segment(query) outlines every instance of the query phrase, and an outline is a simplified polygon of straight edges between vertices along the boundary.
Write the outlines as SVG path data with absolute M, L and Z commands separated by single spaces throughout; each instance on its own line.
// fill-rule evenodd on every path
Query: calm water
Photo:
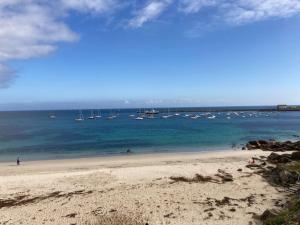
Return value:
M 18 155 L 24 160 L 48 159 L 81 157 L 99 155 L 106 155 L 123 154 L 128 149 L 136 153 L 210 150 L 227 149 L 235 146 L 239 147 L 250 139 L 271 139 L 284 140 L 299 139 L 300 131 L 300 112 L 247 112 L 236 114 L 225 112 L 215 112 L 210 115 L 206 115 L 202 112 L 185 113 L 166 119 L 161 118 L 162 114 L 153 119 L 136 120 L 128 116 L 137 112 L 135 110 L 121 110 L 116 118 L 112 120 L 105 119 L 112 112 L 108 111 L 102 111 L 102 118 L 95 120 L 86 120 L 82 122 L 73 121 L 78 115 L 78 111 L 55 111 L 56 119 L 48 118 L 49 112 L 43 111 L 21 112 L 0 112 L 0 161 L 8 161 L 15 160 Z M 192 119 L 184 114 L 200 115 L 199 119 Z M 86 118 L 91 111 L 82 111 Z M 213 115 L 217 117 L 214 119 L 208 119 Z

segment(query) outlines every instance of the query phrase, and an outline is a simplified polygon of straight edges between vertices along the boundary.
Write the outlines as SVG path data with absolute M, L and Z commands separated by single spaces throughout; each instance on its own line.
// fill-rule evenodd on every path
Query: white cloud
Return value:
M 77 35 L 67 26 L 64 20 L 68 13 L 68 10 L 76 10 L 84 12 L 88 12 L 103 13 L 112 9 L 118 3 L 114 0 L 54 0 L 50 2 L 42 0 L 0 0 L 0 63 L 1 67 L 0 74 L 0 87 L 6 87 L 10 76 L 13 77 L 15 73 L 6 66 L 4 65 L 7 61 L 17 59 L 25 59 L 43 56 L 48 54 L 56 50 L 56 44 L 59 42 L 72 42 L 78 39 Z
M 198 12 L 205 7 L 209 6 L 213 6 L 217 4 L 217 0 L 182 0 L 180 1 L 179 10 L 184 12 L 187 13 L 194 13 Z
M 97 13 L 103 13 L 114 9 L 118 4 L 119 3 L 115 0 L 61 0 L 61 1 L 66 8 L 81 11 L 89 11 L 87 12 L 93 11 Z
M 146 6 L 137 12 L 135 17 L 129 21 L 129 27 L 136 28 L 140 27 L 145 23 L 158 17 L 167 7 L 171 2 L 171 0 L 163 0 L 159 1 L 157 0 L 153 0 L 155 1 L 150 1 Z
M 180 0 L 180 5 L 179 10 L 180 10 L 188 14 L 191 13 L 196 13 L 200 12 L 203 8 L 209 6 L 213 7 L 215 10 L 213 17 L 217 15 L 220 20 L 224 20 L 224 22 L 232 24 L 240 24 L 249 23 L 272 18 L 283 18 L 292 16 L 300 12 L 300 0 L 229 0 L 231 1 L 225 0 Z
M 227 22 L 234 24 L 241 24 L 263 20 L 273 18 L 284 18 L 292 16 L 300 12 L 300 0 L 240 0 L 231 4 L 225 5 L 224 10 L 225 10 L 224 17 Z

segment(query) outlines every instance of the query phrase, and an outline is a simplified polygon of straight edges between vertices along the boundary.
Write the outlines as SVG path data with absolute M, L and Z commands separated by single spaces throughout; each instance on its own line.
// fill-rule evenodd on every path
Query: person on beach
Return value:
M 17 164 L 19 167 L 20 163 L 20 160 L 18 156 L 17 160 Z

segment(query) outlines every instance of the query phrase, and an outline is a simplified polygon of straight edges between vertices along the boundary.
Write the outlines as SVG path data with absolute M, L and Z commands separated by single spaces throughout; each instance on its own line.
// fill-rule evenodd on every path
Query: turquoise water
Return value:
M 227 149 L 233 146 L 239 147 L 252 139 L 269 139 L 284 140 L 299 139 L 300 131 L 300 112 L 245 112 L 238 115 L 226 112 L 215 112 L 210 115 L 206 115 L 202 112 L 194 112 L 189 114 L 201 116 L 197 119 L 192 119 L 184 116 L 186 113 L 166 119 L 161 118 L 162 114 L 158 115 L 153 119 L 136 120 L 128 115 L 136 114 L 136 110 L 120 110 L 116 118 L 112 120 L 105 119 L 112 111 L 102 111 L 102 118 L 95 120 L 86 120 L 82 122 L 73 121 L 78 115 L 78 111 L 55 111 L 56 119 L 50 119 L 48 111 L 16 112 L 0 112 L 0 161 L 8 161 L 15 160 L 18 156 L 25 160 L 49 159 L 82 157 L 100 155 L 111 155 L 124 154 L 128 148 L 134 153 L 168 152 L 181 151 L 199 151 L 206 150 Z M 87 117 L 91 111 L 86 110 L 82 113 Z M 208 119 L 211 115 L 216 115 L 216 119 Z

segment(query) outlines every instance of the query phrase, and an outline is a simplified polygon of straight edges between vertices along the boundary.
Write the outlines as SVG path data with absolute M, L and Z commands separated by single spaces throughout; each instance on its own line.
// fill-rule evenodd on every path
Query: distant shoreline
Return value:
M 218 106 L 208 107 L 210 106 L 200 107 L 196 106 L 196 107 L 191 106 L 187 107 L 160 107 L 162 106 L 154 107 L 140 107 L 143 109 L 156 109 L 163 113 L 168 111 L 173 112 L 227 112 L 234 111 L 238 112 L 245 111 L 257 111 L 264 112 L 262 111 L 270 112 L 275 111 L 273 112 L 281 111 L 285 112 L 292 111 L 300 111 L 300 107 L 296 105 L 286 105 L 287 107 L 286 109 L 282 108 L 283 109 L 278 109 L 278 106 L 282 106 L 280 105 L 271 105 L 269 106 Z M 31 109 L 26 109 L 16 110 L 18 109 L 12 110 L 10 109 L 6 110 L 0 109 L 0 112 L 35 112 L 33 111 L 41 112 L 46 111 L 44 112 L 55 111 L 71 111 L 78 110 L 78 108 L 64 109 L 57 108 L 55 109 L 40 109 L 35 108 Z M 106 111 L 114 110 L 127 111 L 138 111 L 140 108 L 135 107 L 131 108 L 117 108 L 115 107 L 111 108 L 103 107 L 105 108 L 97 107 L 82 107 L 84 108 L 78 107 L 82 110 L 99 109 Z

